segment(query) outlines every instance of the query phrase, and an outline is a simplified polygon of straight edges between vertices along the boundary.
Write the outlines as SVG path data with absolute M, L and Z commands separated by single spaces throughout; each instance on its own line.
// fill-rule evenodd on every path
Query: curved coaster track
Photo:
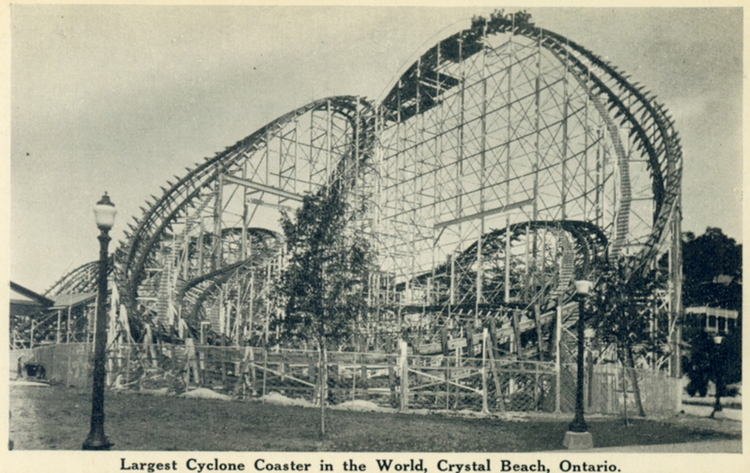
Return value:
M 269 340 L 269 319 L 279 312 L 271 296 L 272 285 L 285 259 L 285 244 L 277 229 L 279 212 L 298 209 L 304 197 L 346 178 L 348 195 L 364 209 L 357 226 L 371 239 L 379 264 L 365 289 L 373 313 L 358 327 L 357 348 L 378 351 L 392 346 L 402 336 L 417 350 L 448 338 L 470 337 L 475 330 L 492 324 L 497 346 L 520 355 L 525 349 L 542 355 L 559 311 L 566 327 L 577 318 L 572 283 L 577 278 L 594 278 L 600 261 L 626 259 L 633 274 L 648 271 L 667 258 L 669 276 L 658 305 L 672 325 L 681 305 L 679 267 L 681 148 L 674 124 L 666 109 L 642 86 L 580 44 L 531 23 L 527 14 L 499 14 L 473 20 L 471 27 L 438 41 L 405 70 L 375 103 L 356 96 L 336 96 L 313 101 L 278 118 L 233 145 L 186 170 L 148 199 L 127 230 L 125 242 L 115 252 L 116 307 L 130 321 L 130 336 L 137 342 L 149 331 L 177 340 L 208 333 L 207 342 L 238 345 Z M 91 290 L 97 269 L 89 263 L 67 274 L 48 291 L 50 295 Z

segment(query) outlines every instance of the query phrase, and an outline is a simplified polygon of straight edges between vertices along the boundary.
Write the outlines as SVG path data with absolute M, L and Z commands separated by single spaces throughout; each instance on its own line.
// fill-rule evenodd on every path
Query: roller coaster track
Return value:
M 358 97 L 343 96 L 317 100 L 284 115 L 268 124 L 242 140 L 192 169 L 175 183 L 168 182 L 169 188 L 163 188 L 163 195 L 147 205 L 141 218 L 135 218 L 135 224 L 130 224 L 130 231 L 126 233 L 126 242 L 118 253 L 118 261 L 123 271 L 118 284 L 123 288 L 123 297 L 130 313 L 136 314 L 137 309 L 138 286 L 143 277 L 143 271 L 156 245 L 178 216 L 186 213 L 187 209 L 199 205 L 200 197 L 205 197 L 205 191 L 223 171 L 244 158 L 251 152 L 263 148 L 271 136 L 296 117 L 313 110 L 330 109 L 335 113 L 345 116 L 350 121 L 359 115 L 357 109 L 364 101 Z
M 95 291 L 99 272 L 99 261 L 93 261 L 82 265 L 66 274 L 45 291 L 44 296 L 55 296 L 65 294 L 77 294 Z M 118 272 L 114 267 L 114 256 L 110 255 L 108 266 L 108 271 L 109 277 Z
M 277 257 L 283 245 L 279 243 L 273 247 L 258 252 L 249 258 L 190 281 L 182 291 L 180 305 L 184 319 L 192 330 L 196 331 L 196 322 L 202 318 L 198 316 L 204 303 L 211 299 L 216 297 L 215 291 L 219 289 L 231 279 L 243 280 L 254 271 L 263 270 L 265 265 L 270 259 Z M 218 321 L 208 317 L 214 331 L 218 332 Z
M 534 221 L 514 224 L 506 228 L 498 229 L 485 234 L 482 239 L 482 261 L 490 261 L 494 258 L 503 261 L 507 238 L 518 240 L 531 232 L 545 231 L 555 235 L 561 249 L 559 260 L 547 284 L 540 289 L 515 286 L 511 291 L 514 295 L 530 291 L 529 297 L 509 303 L 504 301 L 501 293 L 497 291 L 486 294 L 486 303 L 480 304 L 479 308 L 497 311 L 513 308 L 527 310 L 534 304 L 538 304 L 544 310 L 550 310 L 559 302 L 565 304 L 572 295 L 572 281 L 574 276 L 581 277 L 591 277 L 597 266 L 605 257 L 607 245 L 607 238 L 598 227 L 588 222 L 574 221 Z M 476 309 L 476 301 L 471 299 L 455 305 L 451 305 L 446 301 L 445 305 L 428 308 L 441 313 L 440 318 L 444 319 L 451 313 L 458 311 L 470 312 Z M 454 261 L 464 267 L 473 267 L 477 261 L 477 241 L 455 257 Z M 429 279 L 450 281 L 451 261 L 439 265 L 433 272 L 420 275 L 417 280 Z M 437 326 L 442 325 L 443 321 L 437 321 Z
M 189 291 L 194 287 L 204 281 L 212 279 L 226 272 L 230 271 L 258 260 L 254 255 L 250 257 L 227 265 L 212 271 L 197 276 L 187 280 L 181 278 L 177 286 L 178 301 Z M 246 228 L 247 234 L 258 238 L 254 241 L 259 242 L 251 252 L 252 253 L 261 252 L 265 258 L 279 251 L 281 236 L 275 232 L 262 228 Z M 239 235 L 243 229 L 234 227 L 228 228 L 222 230 L 222 240 L 231 234 Z M 272 243 L 262 239 L 260 237 L 270 238 Z M 212 235 L 206 235 L 205 239 L 212 238 Z
M 574 221 L 530 221 L 513 224 L 506 228 L 497 229 L 488 233 L 483 237 L 482 252 L 483 256 L 487 257 L 503 251 L 507 233 L 513 239 L 517 239 L 527 230 L 535 231 L 540 229 L 569 232 L 575 239 L 580 248 L 579 254 L 580 258 L 578 269 L 582 277 L 590 272 L 597 259 L 602 257 L 606 246 L 607 239 L 601 230 L 595 225 L 588 222 Z M 476 260 L 477 250 L 476 242 L 460 254 L 458 259 L 463 265 L 467 265 Z M 439 268 L 446 270 L 447 263 Z
M 652 231 L 634 259 L 633 272 L 643 268 L 659 251 L 659 243 L 665 238 L 667 223 L 679 202 L 681 177 L 682 153 L 673 121 L 664 108 L 641 85 L 631 83 L 617 69 L 582 46 L 560 35 L 531 24 L 511 14 L 494 16 L 488 20 L 481 18 L 473 22 L 472 27 L 450 36 L 430 49 L 401 76 L 398 87 L 394 87 L 382 102 L 386 110 L 385 116 L 394 121 L 402 121 L 437 106 L 440 102 L 439 92 L 459 85 L 462 81 L 439 71 L 440 60 L 458 62 L 480 53 L 488 36 L 499 34 L 517 35 L 531 39 L 553 54 L 586 90 L 595 107 L 603 119 L 617 156 L 620 182 L 620 199 L 616 217 L 614 237 L 610 243 L 609 256 L 613 259 L 619 256 L 628 232 L 631 194 L 629 168 L 630 157 L 626 155 L 617 126 L 629 128 L 629 135 L 635 139 L 635 149 L 645 154 L 651 174 L 654 205 Z M 400 105 L 404 100 L 403 93 L 414 95 L 418 84 L 430 93 L 422 93 L 417 104 L 405 108 Z M 427 78 L 439 86 L 431 85 Z M 606 100 L 606 104 L 601 101 L 600 96 Z
M 391 278 L 395 289 L 439 287 L 422 302 L 410 301 L 397 310 L 432 312 L 440 323 L 454 313 L 530 311 L 549 322 L 554 307 L 564 306 L 568 323 L 576 318 L 571 298 L 573 278 L 595 278 L 598 263 L 626 258 L 632 275 L 644 271 L 665 249 L 666 238 L 679 239 L 669 224 L 679 218 L 682 152 L 672 118 L 654 96 L 599 56 L 565 37 L 531 24 L 525 15 L 498 15 L 474 20 L 471 27 L 439 41 L 406 70 L 381 101 L 374 104 L 355 96 L 339 96 L 316 100 L 283 115 L 233 145 L 195 165 L 148 200 L 127 230 L 125 242 L 116 250 L 111 268 L 123 303 L 136 325 L 163 321 L 165 314 L 181 316 L 193 331 L 222 291 L 254 276 L 278 255 L 283 244 L 276 235 L 247 252 L 245 237 L 268 231 L 248 227 L 248 215 L 241 215 L 242 225 L 222 216 L 232 214 L 222 199 L 223 182 L 252 189 L 252 197 L 276 196 L 276 207 L 289 209 L 287 202 L 304 202 L 305 196 L 289 183 L 298 179 L 307 194 L 322 194 L 335 185 L 356 191 L 358 228 L 382 236 L 386 278 Z M 94 291 L 98 264 L 92 262 L 75 269 L 56 282 L 44 295 Z M 296 168 L 296 145 L 307 146 L 306 167 L 325 153 L 325 169 L 299 178 Z M 525 206 L 534 207 L 502 228 L 485 231 L 485 219 Z M 515 191 L 497 192 L 498 180 L 538 179 L 542 168 L 550 181 L 541 193 L 536 183 L 522 182 Z M 383 182 L 402 186 L 402 203 L 380 207 L 388 190 Z M 606 192 L 599 209 L 565 210 L 566 200 L 591 202 Z M 265 180 L 246 178 L 247 164 L 265 160 Z M 458 184 L 446 191 L 436 169 L 446 170 L 454 164 L 461 169 L 450 174 Z M 445 149 L 435 143 L 448 127 L 460 144 Z M 291 155 L 291 160 L 271 173 L 279 182 L 269 180 L 269 160 Z M 404 271 L 410 253 L 433 251 L 428 258 Z M 297 121 L 309 117 L 309 143 L 297 137 Z M 394 299 L 387 295 L 377 299 L 385 311 L 395 312 Z M 568 125 L 578 133 L 574 151 L 568 152 Z M 442 242 L 435 233 L 452 225 L 460 227 Z M 312 126 L 315 112 L 328 117 L 327 126 Z M 466 175 L 463 166 L 473 158 L 476 166 Z M 487 85 L 493 75 L 502 76 L 489 92 Z M 423 189 L 425 183 L 435 172 L 433 189 Z M 465 93 L 474 95 L 471 107 L 464 104 Z M 345 124 L 332 130 L 331 116 Z M 417 213 L 432 205 L 431 218 Z M 393 225 L 379 234 L 378 222 Z M 538 258 L 537 243 L 549 249 Z M 361 208 L 378 208 L 376 218 Z M 214 224 L 204 233 L 204 218 Z M 224 255 L 223 243 L 236 249 Z M 490 194 L 492 205 L 485 207 L 484 196 Z M 444 294 L 446 286 L 460 293 Z M 472 148 L 464 155 L 464 141 Z M 541 106 L 542 90 L 548 102 Z M 440 213 L 451 216 L 438 222 Z M 242 251 L 236 250 L 240 234 Z M 525 243 L 524 257 L 517 255 Z M 636 203 L 651 200 L 651 206 Z
M 184 312 L 193 314 L 194 304 L 202 297 L 204 292 L 217 284 L 217 280 L 222 282 L 238 270 L 251 270 L 261 265 L 269 258 L 277 256 L 281 249 L 282 243 L 279 235 L 266 229 L 254 228 L 247 230 L 250 234 L 270 236 L 273 242 L 264 241 L 253 250 L 250 257 L 222 267 L 215 270 L 184 281 L 180 281 L 177 288 L 176 300 L 178 307 L 184 308 Z M 225 229 L 227 233 L 242 230 L 237 228 Z
M 535 330 L 535 322 L 544 327 L 555 320 L 557 305 L 562 309 L 562 327 L 569 329 L 578 321 L 578 304 L 572 301 L 573 292 L 572 285 L 573 276 L 584 278 L 594 277 L 599 263 L 606 258 L 607 242 L 606 237 L 597 226 L 587 222 L 575 221 L 537 221 L 515 224 L 506 229 L 499 229 L 484 235 L 483 240 L 482 253 L 485 258 L 504 251 L 506 237 L 516 240 L 529 232 L 548 231 L 554 234 L 561 248 L 558 264 L 554 270 L 550 283 L 539 289 L 526 300 L 519 300 L 508 303 L 504 302 L 501 295 L 496 294 L 495 299 L 476 307 L 470 303 L 449 307 L 446 303 L 443 307 L 425 308 L 435 311 L 434 329 L 440 329 L 446 325 L 448 320 L 458 313 L 463 319 L 474 319 L 473 311 L 478 309 L 484 313 L 483 319 L 492 318 L 501 324 L 496 328 L 495 339 L 501 345 L 512 340 L 514 336 L 514 330 L 510 315 L 516 310 L 526 314 L 535 303 L 541 308 L 537 320 L 527 319 L 521 320 L 518 329 L 518 335 Z M 477 261 L 476 243 L 462 252 L 459 258 L 469 265 Z M 523 349 L 523 357 L 528 358 L 537 350 L 543 349 L 538 344 L 532 349 Z M 440 276 L 440 270 L 447 271 L 450 266 L 446 262 L 433 275 Z
M 386 131 L 391 130 L 390 157 L 399 167 L 409 159 L 424 160 L 442 172 L 441 176 L 468 175 L 468 184 L 457 183 L 447 191 L 437 192 L 441 212 L 451 214 L 436 224 L 418 211 L 427 192 L 415 191 L 414 206 L 391 204 L 396 218 L 429 228 L 444 230 L 450 225 L 458 226 L 449 242 L 462 250 L 457 253 L 449 246 L 431 254 L 452 255 L 428 272 L 402 256 L 401 266 L 413 265 L 418 271 L 416 276 L 401 272 L 402 282 L 398 287 L 409 300 L 414 288 L 429 296 L 398 307 L 401 312 L 431 314 L 444 327 L 448 318 L 457 317 L 476 322 L 477 313 L 506 315 L 519 310 L 549 321 L 557 305 L 564 307 L 564 325 L 576 322 L 576 305 L 570 303 L 573 278 L 596 279 L 599 263 L 625 259 L 629 278 L 648 269 L 660 254 L 679 245 L 679 211 L 682 159 L 680 144 L 673 121 L 652 94 L 587 49 L 562 36 L 531 24 L 525 14 L 498 15 L 472 20 L 472 26 L 438 42 L 405 70 L 380 103 Z M 537 215 L 537 184 L 522 183 L 522 178 L 558 164 L 562 170 L 555 176 L 545 170 L 547 179 L 555 179 L 562 203 L 545 203 L 543 216 Z M 575 209 L 576 215 L 566 215 L 565 199 L 586 201 L 589 174 L 596 174 L 596 186 L 610 190 L 604 213 Z M 555 234 L 558 245 L 555 264 L 541 263 L 546 273 L 537 281 L 532 274 L 538 266 L 535 240 L 531 251 L 528 235 L 539 231 Z M 419 149 L 442 150 L 444 144 L 434 144 L 447 128 L 456 131 L 445 139 L 452 140 L 445 157 L 431 160 L 431 155 L 419 156 Z M 588 141 L 575 143 L 573 158 L 566 154 L 568 121 L 579 127 L 575 130 Z M 485 218 L 508 212 L 508 228 L 485 232 Z M 567 195 L 566 171 L 572 168 L 574 176 L 584 181 L 575 195 Z M 556 148 L 538 138 L 544 130 L 547 141 L 556 125 L 563 144 Z M 405 238 L 396 248 L 423 248 L 422 261 L 426 261 L 430 239 L 420 247 Z M 529 157 L 531 164 L 511 169 L 512 152 Z M 514 178 L 519 184 L 512 189 L 496 191 L 499 182 L 511 182 Z M 596 170 L 587 161 L 592 141 L 596 150 Z M 509 164 L 498 173 L 499 163 L 485 164 L 486 155 Z M 475 197 L 487 193 L 493 204 L 476 204 Z M 606 152 L 615 155 L 604 176 L 599 171 L 607 161 Z M 510 216 L 510 211 L 533 205 L 533 210 L 516 212 L 524 218 Z M 521 258 L 505 255 L 514 244 L 518 247 Z M 416 179 L 406 172 L 397 175 L 404 180 Z M 568 77 L 575 88 L 573 95 L 568 92 Z M 462 198 L 469 201 L 468 211 L 461 207 Z M 472 159 L 474 163 L 466 172 L 464 163 Z M 460 204 L 447 205 L 448 195 Z M 520 248 L 525 234 L 527 239 L 525 252 Z M 426 181 L 433 168 L 425 166 Z M 599 205 L 599 194 L 589 202 Z M 536 143 L 526 137 L 537 133 Z M 499 262 L 499 270 L 486 267 Z M 569 97 L 576 101 L 570 112 Z M 599 148 L 606 154 L 600 162 Z M 541 113 L 550 115 L 540 122 Z M 447 167 L 455 162 L 457 171 Z M 651 208 L 641 202 L 651 200 Z M 450 294 L 440 293 L 450 287 Z
M 543 45 L 553 51 L 561 60 L 563 56 L 572 64 L 571 70 L 593 82 L 592 93 L 604 93 L 609 101 L 608 110 L 616 109 L 613 119 L 620 119 L 620 125 L 628 125 L 631 129 L 630 134 L 638 137 L 638 149 L 645 148 L 652 175 L 652 184 L 655 204 L 653 229 L 649 238 L 635 259 L 637 263 L 634 271 L 641 269 L 653 258 L 658 250 L 657 244 L 661 241 L 669 219 L 680 198 L 682 152 L 673 121 L 662 106 L 641 87 L 632 84 L 614 67 L 580 45 L 562 36 L 544 29 L 528 25 L 513 28 L 513 34 L 521 34 L 540 39 Z M 618 214 L 616 247 L 610 250 L 610 257 L 616 257 L 619 252 L 621 227 L 627 225 L 625 216 L 629 210 L 630 189 L 627 167 L 622 157 L 625 153 L 618 149 L 618 164 L 621 175 L 621 198 L 623 203 Z M 622 146 L 610 120 L 607 120 L 609 132 L 615 143 L 616 149 Z M 499 31 L 514 27 L 513 23 L 506 20 L 499 27 Z M 586 60 L 603 74 L 585 65 Z M 602 113 L 600 101 L 594 100 L 595 105 Z M 647 133 L 649 127 L 656 128 L 656 133 Z
M 215 291 L 232 278 L 240 279 L 261 268 L 272 258 L 278 257 L 283 245 L 281 236 L 269 230 L 260 228 L 252 228 L 247 231 L 267 237 L 271 236 L 271 243 L 264 240 L 262 248 L 256 249 L 250 257 L 180 283 L 178 289 L 177 302 L 191 329 L 195 332 L 195 323 L 199 318 L 198 313 L 206 301 L 215 297 Z M 355 162 L 362 165 L 366 164 L 374 142 L 373 135 L 368 132 L 372 126 L 372 122 L 365 125 L 352 144 L 352 149 L 336 163 L 336 169 L 332 174 L 329 186 L 341 185 L 349 189 L 355 184 L 357 176 L 352 174 L 352 168 L 348 167 L 348 163 Z M 225 229 L 225 233 L 239 233 L 240 228 Z M 209 317 L 215 330 L 218 322 Z M 326 188 L 321 188 L 318 192 L 324 192 Z M 222 240 L 227 235 L 222 234 Z

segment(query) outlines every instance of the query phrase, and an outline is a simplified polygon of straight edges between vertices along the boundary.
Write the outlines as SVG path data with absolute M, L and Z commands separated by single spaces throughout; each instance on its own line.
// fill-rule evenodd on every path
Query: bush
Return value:
M 708 383 L 708 377 L 697 377 L 693 379 L 692 378 L 687 387 L 688 394 L 692 397 L 698 394 L 702 397 L 704 397 L 707 395 Z

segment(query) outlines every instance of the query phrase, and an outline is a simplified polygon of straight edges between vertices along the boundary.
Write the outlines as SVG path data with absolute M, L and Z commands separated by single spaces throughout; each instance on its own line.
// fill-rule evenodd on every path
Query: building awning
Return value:
M 69 307 L 77 305 L 95 299 L 96 295 L 95 291 L 83 293 L 75 294 L 65 294 L 54 296 L 52 298 L 54 302 L 53 306 L 49 309 L 66 309 Z
M 710 316 L 719 316 L 734 319 L 738 319 L 738 311 L 734 310 L 724 309 L 705 306 L 701 306 L 697 307 L 691 307 L 685 308 L 685 313 L 692 314 L 704 314 Z

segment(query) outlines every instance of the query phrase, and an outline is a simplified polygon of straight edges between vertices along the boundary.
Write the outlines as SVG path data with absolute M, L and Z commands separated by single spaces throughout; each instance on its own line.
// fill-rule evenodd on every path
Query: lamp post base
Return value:
M 567 431 L 564 438 L 563 445 L 565 447 L 572 450 L 582 450 L 589 449 L 593 448 L 593 440 L 592 436 L 590 432 L 579 432 Z
M 109 450 L 114 444 L 109 441 L 105 436 L 100 438 L 90 438 L 86 439 L 82 446 L 82 450 Z

